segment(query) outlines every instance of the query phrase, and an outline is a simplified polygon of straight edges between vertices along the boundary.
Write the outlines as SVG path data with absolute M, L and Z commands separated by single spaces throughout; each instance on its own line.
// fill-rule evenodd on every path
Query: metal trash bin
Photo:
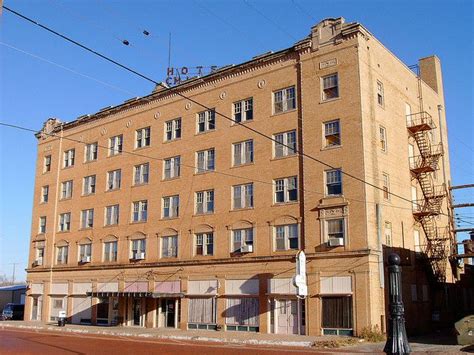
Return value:
M 66 313 L 65 311 L 61 311 L 59 312 L 58 323 L 58 327 L 64 327 L 66 323 Z

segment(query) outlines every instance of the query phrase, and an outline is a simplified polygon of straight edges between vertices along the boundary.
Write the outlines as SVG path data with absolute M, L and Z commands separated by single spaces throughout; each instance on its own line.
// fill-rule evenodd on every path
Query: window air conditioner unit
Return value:
M 145 253 L 143 252 L 136 252 L 138 253 L 134 253 L 133 258 L 135 260 L 141 260 L 145 259 Z
M 242 246 L 240 250 L 241 253 L 249 253 L 253 252 L 253 245 L 244 245 L 246 246 Z
M 343 246 L 344 244 L 344 239 L 342 238 L 329 238 L 328 243 L 329 246 L 332 247 Z
M 91 262 L 91 256 L 85 256 L 81 259 L 81 263 L 87 263 Z
M 36 259 L 33 263 L 33 267 L 39 266 L 43 264 L 42 258 L 38 258 L 40 259 Z

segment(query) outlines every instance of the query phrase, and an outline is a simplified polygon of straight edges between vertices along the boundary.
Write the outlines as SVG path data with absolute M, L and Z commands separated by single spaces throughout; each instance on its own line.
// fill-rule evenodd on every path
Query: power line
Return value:
M 296 0 L 292 0 L 292 2 L 298 10 L 309 17 L 310 19 L 316 23 L 318 22 L 308 11 L 296 2 Z
M 212 110 L 212 108 L 181 93 L 172 87 L 168 87 L 162 83 L 154 80 L 145 75 L 102 54 L 46 26 L 41 24 L 34 20 L 3 5 L 3 8 L 21 18 L 67 41 L 76 45 L 93 54 L 150 82 L 163 88 L 165 92 L 170 92 L 195 104 L 202 107 L 207 110 Z M 291 148 L 296 154 L 314 161 L 331 169 L 339 169 L 341 173 L 355 180 L 379 190 L 388 193 L 383 188 L 376 185 L 343 170 L 312 156 L 302 152 L 289 146 L 277 141 L 272 137 L 265 134 L 249 126 L 236 121 L 232 118 L 215 110 L 214 113 L 230 121 L 271 141 L 279 144 L 287 148 Z M 389 191 L 388 194 L 412 204 L 415 204 L 412 200 Z

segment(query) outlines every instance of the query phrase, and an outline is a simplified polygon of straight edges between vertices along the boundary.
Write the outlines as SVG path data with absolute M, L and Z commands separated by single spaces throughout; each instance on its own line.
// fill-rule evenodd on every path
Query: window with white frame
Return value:
M 181 118 L 177 118 L 177 119 L 170 120 L 166 122 L 165 123 L 165 140 L 168 141 L 176 139 L 179 139 L 181 136 Z
M 75 149 L 70 149 L 64 152 L 63 163 L 63 167 L 66 168 L 74 165 L 75 155 Z
M 39 219 L 39 231 L 38 229 L 39 234 L 43 234 L 46 233 L 46 227 L 47 217 L 45 216 L 41 216 Z
M 57 256 L 56 263 L 59 265 L 63 264 L 67 264 L 68 260 L 68 247 L 67 245 L 65 246 L 59 246 L 55 249 L 57 249 Z
M 94 209 L 87 209 L 81 211 L 81 228 L 84 229 L 91 228 L 93 227 L 94 215 Z
M 329 196 L 334 196 L 341 195 L 342 193 L 342 176 L 341 169 L 332 169 L 334 170 L 329 170 L 325 172 L 326 176 L 326 195 Z
M 294 155 L 296 152 L 296 131 L 292 130 L 294 131 L 285 132 L 274 135 L 274 157 L 276 158 Z
M 383 83 L 379 81 L 377 81 L 377 101 L 379 105 L 383 107 L 384 105 L 384 90 Z
M 97 142 L 93 142 L 95 143 L 86 144 L 85 149 L 85 162 L 88 162 L 97 160 L 98 156 L 98 144 Z
M 299 247 L 298 228 L 298 224 L 291 224 L 285 225 L 275 226 L 275 250 L 279 251 L 284 250 L 298 249 Z
M 387 150 L 387 140 L 386 131 L 385 127 L 381 126 L 379 126 L 379 127 L 380 147 L 383 152 L 386 152 Z
M 90 262 L 92 253 L 91 254 L 92 245 L 91 243 L 87 243 L 85 244 L 80 244 L 79 247 L 79 261 L 84 263 L 85 262 Z
M 135 239 L 131 241 L 131 258 L 134 259 L 142 259 L 146 257 L 146 240 L 147 239 L 144 238 L 140 239 Z
M 61 199 L 65 199 L 73 197 L 72 196 L 73 186 L 73 182 L 74 181 L 70 180 L 61 183 Z
M 196 192 L 196 212 L 194 213 L 198 214 L 213 213 L 214 211 L 214 190 L 205 190 L 207 191 L 202 191 Z
M 109 139 L 109 156 L 113 156 L 122 153 L 123 143 L 123 135 L 116 135 L 118 136 L 114 136 Z
M 254 151 L 253 140 L 242 141 L 244 142 L 233 143 L 233 165 L 238 166 L 252 163 L 254 159 Z
M 279 179 L 274 180 L 275 191 L 274 202 L 277 203 L 284 203 L 296 201 L 298 200 L 297 177 L 293 176 L 294 177 L 290 177 Z
M 136 130 L 136 137 L 135 148 L 140 148 L 150 146 L 150 140 L 151 128 L 149 127 L 145 127 L 147 128 L 143 128 Z
M 85 195 L 94 194 L 96 189 L 96 175 L 90 175 L 92 176 L 88 176 L 84 177 L 83 184 L 83 194 Z
M 133 202 L 133 206 L 132 221 L 135 222 L 142 222 L 147 220 L 147 207 L 148 205 L 147 200 L 141 200 L 143 201 L 139 201 Z
M 180 176 L 180 160 L 181 162 L 180 156 L 175 156 L 177 157 L 172 157 L 164 160 L 164 171 L 163 175 L 165 180 L 175 178 Z
M 382 185 L 383 195 L 384 199 L 389 200 L 390 198 L 390 187 L 389 176 L 387 173 L 383 173 L 382 176 Z
M 37 243 L 36 246 L 36 256 L 35 260 L 38 266 L 39 265 L 43 265 L 43 261 L 45 256 L 45 249 L 44 242 L 42 243 Z
M 250 184 L 246 184 L 233 186 L 233 209 L 252 208 L 253 206 L 253 185 L 251 182 Z
M 175 196 L 171 196 L 163 197 L 163 213 L 162 217 L 165 218 L 174 218 L 179 216 L 179 195 L 173 195 Z
M 196 152 L 197 166 L 197 173 L 203 173 L 209 171 L 214 171 L 215 167 L 215 152 L 214 148 L 206 150 Z
M 42 187 L 41 192 L 41 202 L 44 203 L 48 202 L 49 198 L 49 185 L 46 185 Z
M 216 110 L 212 109 L 210 110 L 202 111 L 197 114 L 197 132 L 200 133 L 213 130 L 215 129 L 215 111 Z
M 274 114 L 280 113 L 292 110 L 296 108 L 296 104 L 295 87 L 294 86 L 273 92 L 274 110 Z
M 147 184 L 149 179 L 149 166 L 148 162 L 143 164 L 137 165 L 134 168 L 134 185 L 136 185 Z
M 199 233 L 195 235 L 195 255 L 213 255 L 214 251 L 214 237 L 213 232 L 210 232 L 206 233 Z
M 321 78 L 322 82 L 322 100 L 324 101 L 334 99 L 339 97 L 338 76 L 338 74 L 333 74 Z
M 234 113 L 234 121 L 237 123 L 253 120 L 253 98 L 249 98 L 241 101 L 236 102 L 235 101 L 233 105 Z
M 254 231 L 253 228 L 246 228 L 244 229 L 236 229 L 232 231 L 232 251 L 235 252 L 240 252 L 242 251 L 242 247 L 249 246 L 253 246 L 254 235 Z
M 44 161 L 43 170 L 44 173 L 51 171 L 51 155 L 48 155 L 44 157 Z
M 111 225 L 117 225 L 119 222 L 119 205 L 117 204 L 118 205 L 113 205 L 105 207 L 105 224 L 106 226 Z
M 70 230 L 71 218 L 71 213 L 67 212 L 69 213 L 63 213 L 59 215 L 59 231 L 62 232 L 68 231 Z
M 334 120 L 329 122 L 324 123 L 324 131 L 325 143 L 325 147 L 330 147 L 337 146 L 341 145 L 340 128 L 340 121 L 338 120 Z
M 387 221 L 385 223 L 385 244 L 388 246 L 392 246 L 392 223 Z
M 113 262 L 117 261 L 118 249 L 118 242 L 116 241 L 109 241 L 104 243 L 104 261 L 107 262 Z
M 341 238 L 344 239 L 345 235 L 345 225 L 344 227 L 345 222 L 344 218 L 337 218 L 335 219 L 330 219 L 325 221 L 326 225 L 326 234 L 327 239 Z
M 177 234 L 172 236 L 166 236 L 161 238 L 161 257 L 164 258 L 176 258 L 178 255 L 178 238 Z
M 119 189 L 121 185 L 121 169 L 116 169 L 118 170 L 109 171 L 107 174 L 107 189 L 108 191 L 112 190 Z

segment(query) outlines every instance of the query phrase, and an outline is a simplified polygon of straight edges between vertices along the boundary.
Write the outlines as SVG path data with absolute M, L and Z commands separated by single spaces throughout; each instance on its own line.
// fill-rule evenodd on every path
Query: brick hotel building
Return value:
M 447 256 L 451 247 L 446 193 L 450 177 L 442 78 L 439 59 L 434 56 L 420 59 L 417 73 L 411 70 L 359 23 L 346 23 L 343 18 L 326 19 L 313 27 L 309 36 L 286 49 L 261 55 L 241 64 L 225 67 L 203 77 L 190 79 L 169 90 L 157 87 L 152 93 L 65 123 L 51 117 L 37 135 L 38 145 L 25 320 L 55 321 L 62 309 L 72 323 L 148 327 L 166 327 L 289 334 L 357 334 L 368 325 L 386 329 L 386 298 L 384 258 L 392 249 L 402 254 L 404 268 L 403 285 L 409 333 L 426 327 L 436 302 L 436 283 L 453 283 L 453 274 Z M 295 273 L 295 254 L 304 249 L 307 259 L 308 298 L 298 298 L 291 280 Z M 379 186 L 379 190 L 352 178 L 342 171 Z M 328 163 L 329 167 L 294 152 L 298 151 Z M 246 127 L 274 138 L 273 142 Z M 177 91 L 196 102 L 177 96 Z

